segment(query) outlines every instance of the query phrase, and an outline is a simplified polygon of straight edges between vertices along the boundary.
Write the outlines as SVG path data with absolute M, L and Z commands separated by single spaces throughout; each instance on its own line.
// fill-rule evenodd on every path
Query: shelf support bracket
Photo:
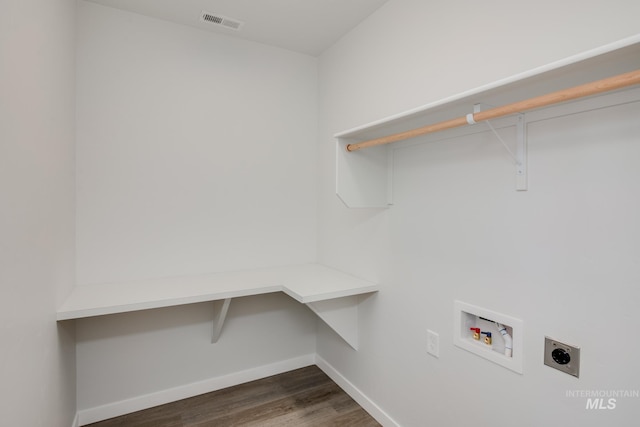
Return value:
M 528 189 L 527 166 L 527 133 L 525 115 L 524 113 L 520 113 L 517 119 L 516 162 L 516 191 L 525 191 Z
M 232 298 L 228 298 L 223 300 L 217 300 L 213 302 L 214 308 L 213 330 L 212 337 L 212 343 L 217 343 L 221 335 L 222 329 L 227 315 L 228 309 Z
M 516 131 L 516 150 L 515 155 L 512 151 L 488 120 L 485 121 L 490 129 L 501 143 L 510 156 L 514 160 L 516 167 L 516 191 L 525 191 L 528 189 L 527 168 L 527 138 L 525 114 L 520 112 L 517 116 Z M 467 114 L 467 121 L 469 125 L 477 124 L 474 118 L 474 114 L 481 111 L 483 104 L 474 104 L 474 109 L 473 114 Z
M 343 339 L 347 343 L 355 350 L 358 350 L 358 307 L 360 300 L 358 294 L 353 296 L 343 297 L 307 303 L 308 307 Z

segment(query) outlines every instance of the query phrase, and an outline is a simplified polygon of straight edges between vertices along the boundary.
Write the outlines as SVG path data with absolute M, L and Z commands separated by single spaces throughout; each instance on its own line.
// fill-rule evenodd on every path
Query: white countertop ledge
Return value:
M 282 291 L 301 303 L 310 303 L 337 298 L 369 293 L 379 291 L 376 284 L 319 264 L 304 264 L 291 266 L 209 274 L 193 276 L 171 277 L 134 281 L 76 286 L 57 312 L 57 321 L 157 308 L 210 301 Z

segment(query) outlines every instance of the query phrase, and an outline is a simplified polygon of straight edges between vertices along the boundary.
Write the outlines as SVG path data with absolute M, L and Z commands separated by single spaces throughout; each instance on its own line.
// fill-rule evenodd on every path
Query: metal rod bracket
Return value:
M 518 113 L 516 127 L 516 150 L 515 155 L 493 127 L 488 119 L 485 122 L 498 139 L 515 163 L 516 169 L 516 191 L 525 191 L 528 189 L 527 168 L 527 135 L 525 113 Z M 477 123 L 473 118 L 474 114 L 481 112 L 482 108 L 485 104 L 474 104 L 473 113 L 467 114 L 467 121 L 471 124 Z M 493 107 L 489 105 L 487 107 Z
M 526 191 L 528 188 L 527 165 L 527 134 L 525 114 L 520 112 L 517 119 L 516 158 L 516 191 Z

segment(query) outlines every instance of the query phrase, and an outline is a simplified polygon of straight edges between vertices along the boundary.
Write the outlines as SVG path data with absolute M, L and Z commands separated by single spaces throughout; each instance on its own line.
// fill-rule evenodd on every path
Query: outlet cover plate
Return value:
M 579 378 L 580 356 L 580 348 L 575 346 L 564 343 L 545 336 L 544 364 L 560 371 Z

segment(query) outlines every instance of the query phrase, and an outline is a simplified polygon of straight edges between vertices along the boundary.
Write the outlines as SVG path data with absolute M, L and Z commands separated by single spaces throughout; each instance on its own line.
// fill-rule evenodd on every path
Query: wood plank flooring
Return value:
M 225 389 L 92 424 L 91 427 L 234 427 L 238 426 L 251 427 L 302 427 L 311 426 L 318 427 L 341 426 L 356 427 L 372 427 L 380 425 L 336 384 L 316 366 L 311 366 Z

